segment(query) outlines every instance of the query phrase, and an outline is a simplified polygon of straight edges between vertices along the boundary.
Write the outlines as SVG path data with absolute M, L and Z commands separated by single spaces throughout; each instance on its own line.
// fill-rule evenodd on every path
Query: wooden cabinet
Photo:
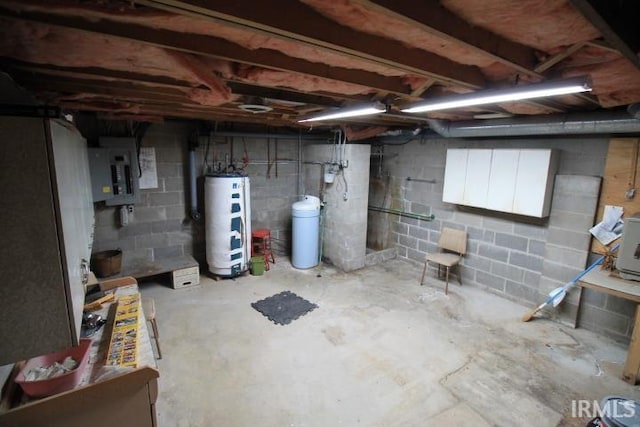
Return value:
M 157 426 L 155 403 L 157 399 L 159 374 L 155 360 L 145 317 L 143 311 L 139 312 L 137 332 L 138 342 L 138 369 L 122 371 L 116 375 L 115 367 L 105 367 L 116 312 L 113 303 L 105 303 L 102 308 L 93 312 L 107 319 L 107 324 L 92 335 L 92 342 L 89 351 L 89 361 L 82 374 L 80 383 L 75 389 L 38 399 L 33 399 L 23 396 L 19 385 L 15 383 L 15 376 L 21 367 L 20 363 L 16 364 L 4 385 L 0 384 L 0 426 L 25 427 L 45 426 L 50 427 L 106 427 L 121 426 L 152 427 Z M 139 290 L 135 279 L 131 277 L 125 277 L 104 281 L 99 284 L 101 290 L 115 292 L 116 301 L 121 297 L 137 294 Z
M 76 345 L 79 337 L 85 289 L 83 283 L 90 255 L 94 222 L 86 142 L 73 126 L 63 121 L 36 118 L 0 117 L 0 180 L 1 184 L 0 219 L 3 229 L 0 251 L 0 269 L 3 273 L 3 279 L 0 283 L 0 310 L 2 317 L 0 324 L 0 365 L 6 364 Z
M 158 393 L 158 371 L 150 367 L 143 367 L 107 380 L 81 387 L 56 395 L 33 401 L 0 414 L 0 425 L 16 427 L 35 427 L 39 426 L 54 427 L 104 427 L 123 426 L 152 427 L 157 426 L 155 404 Z
M 547 217 L 549 213 L 554 179 L 557 168 L 557 153 L 550 149 L 448 149 L 447 155 L 443 193 L 443 201 L 463 205 L 535 217 Z

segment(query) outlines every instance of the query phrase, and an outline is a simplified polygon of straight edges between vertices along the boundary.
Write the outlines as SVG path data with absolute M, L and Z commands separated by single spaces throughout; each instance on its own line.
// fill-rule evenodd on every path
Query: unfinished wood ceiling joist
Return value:
M 640 102 L 639 31 L 602 0 L 447 0 L 428 2 L 417 8 L 411 1 L 365 0 L 284 0 L 277 2 L 230 2 L 223 0 L 51 0 L 1 0 L 0 5 L 0 68 L 39 99 L 69 109 L 98 111 L 103 115 L 149 118 L 189 117 L 296 127 L 302 114 L 380 99 L 389 106 L 389 114 L 353 120 L 372 129 L 414 127 L 428 117 L 468 118 L 484 112 L 530 115 L 617 108 Z M 589 76 L 594 84 L 591 94 L 425 114 L 413 119 L 399 113 L 399 106 L 418 100 L 471 91 L 582 75 Z M 269 103 L 273 110 L 260 115 L 238 109 L 238 105 L 258 99 Z M 636 11 L 629 0 L 614 3 L 617 11 Z

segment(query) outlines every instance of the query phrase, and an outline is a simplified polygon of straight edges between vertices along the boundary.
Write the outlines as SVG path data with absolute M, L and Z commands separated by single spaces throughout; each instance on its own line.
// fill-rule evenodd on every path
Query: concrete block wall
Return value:
M 291 207 L 294 202 L 299 200 L 299 194 L 303 193 L 298 187 L 298 141 L 294 139 L 275 139 L 239 137 L 214 137 L 216 162 L 213 162 L 212 153 L 209 160 L 213 163 L 224 160 L 226 156 L 236 159 L 238 164 L 242 164 L 245 146 L 249 161 L 248 166 L 243 170 L 250 176 L 251 193 L 252 229 L 267 228 L 271 230 L 274 251 L 278 254 L 288 256 L 290 252 L 291 228 Z M 201 138 L 201 146 L 198 152 L 200 158 L 206 149 L 206 139 Z
M 531 139 L 470 141 L 443 139 L 416 140 L 401 146 L 386 145 L 383 176 L 388 175 L 383 186 L 377 183 L 369 189 L 377 200 L 385 200 L 386 207 L 415 213 L 436 215 L 434 221 L 424 221 L 387 214 L 369 214 L 370 228 L 388 227 L 389 231 L 385 247 L 396 247 L 398 256 L 423 265 L 425 253 L 437 251 L 437 243 L 442 226 L 466 230 L 468 234 L 468 253 L 462 263 L 462 283 L 479 286 L 532 307 L 543 301 L 551 289 L 565 284 L 586 267 L 589 244 L 588 229 L 593 225 L 600 181 L 604 168 L 608 144 L 607 139 L 591 138 L 556 138 L 552 139 Z M 446 148 L 555 148 L 560 150 L 560 163 L 550 218 L 544 219 L 531 218 L 442 203 L 442 193 Z M 628 341 L 633 323 L 633 304 L 615 297 L 607 297 L 585 289 L 578 324 L 621 341 Z M 578 290 L 570 294 L 560 310 L 549 311 L 545 314 L 566 323 L 575 321 Z M 407 177 L 429 180 L 436 180 L 434 184 L 406 180 Z M 464 287 L 455 291 L 464 293 Z
M 340 175 L 336 176 L 334 183 L 325 185 L 325 213 L 323 243 L 323 256 L 330 262 L 345 271 L 352 271 L 365 266 L 367 228 L 367 212 L 369 188 L 370 145 L 347 144 L 345 148 L 345 158 L 348 162 L 348 166 L 342 169 L 344 180 Z M 320 162 L 329 162 L 332 158 L 332 144 L 316 144 L 305 147 L 304 156 L 305 161 Z M 319 190 L 314 193 L 315 188 L 320 188 L 321 168 L 317 165 L 305 164 L 305 184 L 308 194 L 319 196 Z
M 269 151 L 266 138 L 200 138 L 196 154 L 198 184 L 199 210 L 202 215 L 201 221 L 193 221 L 190 217 L 190 206 L 187 161 L 189 135 L 198 128 L 192 123 L 184 122 L 169 122 L 150 126 L 142 141 L 142 146 L 155 148 L 159 188 L 142 190 L 140 201 L 134 207 L 134 213 L 128 226 L 120 227 L 117 207 L 105 207 L 103 203 L 96 204 L 96 227 L 94 239 L 94 252 L 110 249 L 120 248 L 123 252 L 123 263 L 125 267 L 143 261 L 152 261 L 180 255 L 191 255 L 206 266 L 204 215 L 204 173 L 214 165 L 224 164 L 226 159 L 234 159 L 241 165 L 245 150 L 250 162 L 245 169 L 251 180 L 252 228 L 271 228 L 275 254 L 288 254 L 290 246 L 291 204 L 297 200 L 298 162 L 298 143 L 295 139 L 278 141 L 278 161 L 276 177 L 275 141 L 271 139 Z M 206 163 L 203 157 L 208 152 Z
M 188 254 L 194 254 L 194 246 L 204 241 L 199 232 L 199 227 L 188 220 L 185 196 L 187 191 L 185 178 L 186 172 L 183 167 L 186 162 L 186 140 L 188 133 L 188 125 L 181 123 L 173 123 L 151 126 L 145 136 L 142 146 L 155 148 L 158 183 L 158 188 L 141 190 L 139 202 L 134 205 L 134 212 L 127 226 L 120 226 L 118 208 L 96 204 L 96 227 L 94 239 L 94 251 L 120 248 L 123 252 L 123 266 L 127 266 L 143 261 L 151 261 Z
M 587 264 L 591 237 L 588 231 L 592 224 L 597 205 L 601 182 L 600 177 L 590 177 L 570 175 L 560 175 L 556 177 L 548 228 L 548 236 L 545 250 L 542 275 L 539 288 L 541 293 L 548 293 L 554 289 L 565 284 L 567 276 L 574 277 L 581 273 Z M 560 307 L 555 310 L 549 310 L 549 314 L 574 327 L 577 320 L 577 309 L 579 292 L 570 292 Z

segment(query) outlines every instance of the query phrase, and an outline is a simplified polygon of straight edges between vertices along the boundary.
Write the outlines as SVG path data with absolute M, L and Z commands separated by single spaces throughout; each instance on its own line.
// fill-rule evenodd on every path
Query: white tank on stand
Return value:
M 205 201 L 206 255 L 209 271 L 217 276 L 234 277 L 245 272 L 249 269 L 251 253 L 251 219 L 250 196 L 250 182 L 247 176 L 239 174 L 221 174 L 205 176 Z
M 292 264 L 295 268 L 302 269 L 312 268 L 318 265 L 319 261 L 319 244 L 320 222 L 320 201 L 318 197 L 305 195 L 302 201 L 293 203 L 292 208 Z

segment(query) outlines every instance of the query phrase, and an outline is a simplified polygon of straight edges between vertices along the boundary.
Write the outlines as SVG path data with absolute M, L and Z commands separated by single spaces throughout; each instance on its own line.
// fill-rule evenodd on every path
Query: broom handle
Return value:
M 597 266 L 601 264 L 604 260 L 605 259 L 605 255 L 604 255 L 600 257 L 582 272 L 580 273 L 575 277 L 566 285 L 565 286 L 565 290 L 572 286 L 576 283 L 585 275 L 591 271 Z M 616 244 L 611 250 L 611 253 L 615 251 L 619 248 L 620 244 Z
M 580 273 L 564 286 L 562 288 L 558 288 L 557 292 L 552 291 L 546 300 L 538 306 L 532 311 L 528 313 L 523 317 L 523 321 L 526 322 L 530 320 L 535 314 L 546 306 L 550 303 L 559 295 L 564 291 L 566 291 L 574 285 L 585 275 L 591 271 L 597 266 L 601 264 L 605 258 L 604 254 L 596 260 L 583 271 Z M 612 248 L 611 253 L 619 248 L 619 244 Z

